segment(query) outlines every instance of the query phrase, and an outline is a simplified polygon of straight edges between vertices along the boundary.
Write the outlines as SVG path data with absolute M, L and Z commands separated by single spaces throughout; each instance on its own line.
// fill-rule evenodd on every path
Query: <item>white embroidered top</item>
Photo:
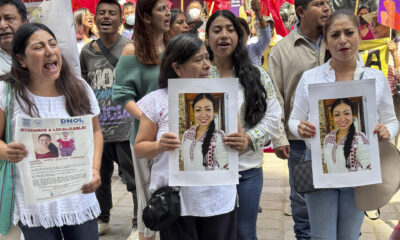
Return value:
M 185 187 L 180 187 L 181 212 L 181 216 L 195 216 L 204 217 L 220 215 L 231 211 L 234 209 L 236 198 L 236 185 L 228 185 L 224 186 Z M 168 132 L 168 93 L 167 89 L 159 89 L 148 94 L 141 99 L 137 104 L 143 113 L 152 121 L 157 124 L 158 128 L 156 139 L 159 140 L 164 133 Z M 161 187 L 168 185 L 168 152 L 164 152 L 153 158 L 153 164 L 151 168 L 150 185 L 150 191 L 153 192 Z
M 184 166 L 184 170 L 204 170 L 229 169 L 228 152 L 227 146 L 223 142 L 224 137 L 225 133 L 221 130 L 215 130 L 210 142 L 210 145 L 206 156 L 207 166 L 203 166 L 203 159 L 199 156 L 203 156 L 202 151 L 202 147 L 203 141 L 206 135 L 206 132 L 201 135 L 197 140 L 195 138 L 196 134 L 197 126 L 195 126 L 185 131 L 182 140 L 181 155 L 183 159 Z
M 267 93 L 266 103 L 267 101 L 267 109 L 262 119 L 252 128 L 248 128 L 244 120 L 245 114 L 245 106 L 246 106 L 243 86 L 239 84 L 238 103 L 238 109 L 241 125 L 246 134 L 248 134 L 252 141 L 252 145 L 242 154 L 239 157 L 239 171 L 242 171 L 254 168 L 258 168 L 262 166 L 263 160 L 263 148 L 272 138 L 278 134 L 281 120 L 282 109 L 277 98 L 274 86 L 269 76 L 265 70 L 259 66 L 255 66 L 260 72 L 260 80 Z M 211 66 L 209 76 L 211 78 L 221 78 L 217 67 Z M 231 77 L 235 78 L 234 72 L 232 71 Z
M 99 214 L 100 210 L 96 197 L 94 193 L 86 194 L 77 194 L 58 200 L 30 205 L 25 203 L 24 195 L 19 171 L 16 171 L 15 186 L 15 191 L 16 197 L 15 201 L 14 224 L 16 224 L 20 221 L 25 225 L 32 227 L 40 226 L 47 228 L 58 226 L 81 224 L 89 220 L 96 218 Z M 42 118 L 49 118 L 70 117 L 66 109 L 65 96 L 51 97 L 43 97 L 34 95 L 28 91 L 28 96 L 38 108 L 39 114 Z M 12 141 L 15 141 L 15 124 L 17 115 L 28 116 L 21 108 L 14 96 L 13 99 L 13 111 L 11 121 L 12 137 Z M 98 115 L 100 112 L 96 98 L 91 88 L 84 81 L 89 97 L 91 106 L 91 110 L 94 116 Z M 0 81 L 0 109 L 6 112 L 6 83 Z
M 289 121 L 289 128 L 292 133 L 300 139 L 301 139 L 297 131 L 298 126 L 301 120 L 308 121 L 310 112 L 309 106 L 308 89 L 308 84 L 336 82 L 335 72 L 330 65 L 330 59 L 327 63 L 304 72 L 297 87 L 293 107 Z M 364 67 L 363 64 L 358 61 L 354 74 L 353 79 L 360 79 L 361 74 L 364 73 L 362 79 L 376 79 L 376 101 L 377 109 L 376 116 L 378 123 L 384 124 L 388 129 L 390 133 L 390 138 L 393 138 L 397 134 L 399 124 L 394 111 L 392 95 L 387 80 L 381 71 L 375 69 Z M 310 147 L 309 139 L 304 139 L 308 147 Z
M 326 135 L 324 142 L 324 162 L 327 167 L 328 173 L 342 173 L 370 169 L 371 160 L 371 156 L 369 150 L 369 144 L 368 140 L 365 135 L 361 132 L 356 132 L 354 135 L 353 140 L 348 159 L 349 159 L 350 168 L 346 168 L 346 161 L 344 153 L 344 147 L 347 135 L 340 140 L 340 142 L 336 143 L 336 131 L 332 131 Z

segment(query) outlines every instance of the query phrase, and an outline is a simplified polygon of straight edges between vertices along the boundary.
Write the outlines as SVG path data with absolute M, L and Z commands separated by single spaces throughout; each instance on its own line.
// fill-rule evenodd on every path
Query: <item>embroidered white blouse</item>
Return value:
M 239 171 L 242 171 L 254 168 L 258 168 L 262 166 L 263 160 L 263 147 L 275 136 L 279 133 L 279 128 L 281 120 L 282 109 L 277 98 L 274 86 L 269 76 L 265 70 L 259 66 L 255 66 L 260 72 L 260 80 L 267 93 L 267 109 L 261 121 L 251 128 L 247 127 L 244 120 L 246 103 L 245 102 L 244 89 L 239 83 L 238 104 L 238 109 L 241 125 L 246 134 L 248 134 L 252 141 L 252 145 L 241 155 L 239 157 Z M 211 66 L 209 76 L 211 78 L 221 78 L 217 67 Z M 233 71 L 230 77 L 235 78 Z
M 369 148 L 369 144 L 368 140 L 365 135 L 361 132 L 356 132 L 354 136 L 350 151 L 349 157 L 348 157 L 350 168 L 346 168 L 346 160 L 344 154 L 344 145 L 347 138 L 347 135 L 341 139 L 337 144 L 336 139 L 336 135 L 337 131 L 332 131 L 328 134 L 327 134 L 324 140 L 324 162 L 327 167 L 328 173 L 343 173 L 353 171 L 358 171 L 363 170 L 370 169 L 371 159 Z
M 225 133 L 221 130 L 215 130 L 210 142 L 210 145 L 206 156 L 207 166 L 203 166 L 203 159 L 198 156 L 203 156 L 202 151 L 202 146 L 204 139 L 206 135 L 206 132 L 201 135 L 197 140 L 195 138 L 196 134 L 197 126 L 195 126 L 185 131 L 182 140 L 182 146 L 180 150 L 184 165 L 184 170 L 210 170 L 229 169 L 228 160 L 228 151 L 227 147 L 223 142 Z
M 181 212 L 181 216 L 196 216 L 203 217 L 214 216 L 230 212 L 234 209 L 236 198 L 236 185 L 227 185 L 223 186 L 186 187 L 180 187 Z M 146 95 L 137 103 L 142 112 L 153 122 L 157 124 L 158 130 L 155 140 L 159 140 L 163 134 L 169 131 L 168 126 L 168 93 L 167 89 L 159 89 Z M 153 158 L 153 164 L 151 168 L 150 183 L 149 191 L 153 192 L 161 187 L 168 185 L 168 152 L 164 152 Z
M 85 194 L 80 193 L 64 198 L 57 200 L 35 204 L 26 204 L 25 202 L 23 189 L 19 171 L 16 171 L 15 186 L 15 195 L 16 193 L 14 216 L 14 225 L 20 221 L 25 225 L 32 227 L 42 226 L 48 228 L 57 226 L 81 224 L 89 220 L 96 218 L 100 213 L 100 209 L 96 198 L 95 193 Z M 28 91 L 28 96 L 38 108 L 39 114 L 42 118 L 53 118 L 70 117 L 66 109 L 65 96 L 49 97 L 43 97 L 34 95 Z M 12 141 L 15 141 L 15 124 L 17 115 L 29 116 L 22 111 L 21 107 L 16 99 L 13 95 L 13 112 L 11 120 L 12 137 Z M 96 98 L 92 90 L 88 84 L 84 81 L 89 97 L 91 106 L 91 110 L 94 116 L 98 115 L 100 111 Z M 0 81 L 0 110 L 6 111 L 6 86 L 5 82 Z
M 300 139 L 301 139 L 297 131 L 298 126 L 301 120 L 309 121 L 310 115 L 308 91 L 308 84 L 335 82 L 335 72 L 330 65 L 330 59 L 327 63 L 304 72 L 297 87 L 295 97 L 293 108 L 289 120 L 289 128 L 292 133 Z M 371 68 L 363 67 L 363 64 L 357 61 L 356 69 L 354 73 L 353 79 L 360 79 L 361 74 L 364 72 L 362 79 L 376 79 L 376 101 L 377 109 L 376 116 L 378 123 L 384 124 L 388 129 L 390 133 L 390 138 L 393 138 L 397 134 L 399 124 L 396 118 L 394 110 L 392 96 L 387 80 L 381 71 Z M 310 147 L 309 139 L 305 139 L 307 146 Z

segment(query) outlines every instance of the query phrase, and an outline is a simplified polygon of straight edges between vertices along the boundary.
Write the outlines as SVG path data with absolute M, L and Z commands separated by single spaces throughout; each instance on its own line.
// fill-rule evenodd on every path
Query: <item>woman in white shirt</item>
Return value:
M 10 81 L 13 93 L 12 116 L 11 120 L 12 140 L 15 141 L 15 123 L 17 115 L 44 118 L 57 118 L 86 115 L 93 115 L 94 153 L 92 167 L 92 181 L 82 186 L 82 192 L 74 195 L 53 201 L 34 204 L 27 204 L 25 201 L 21 178 L 19 170 L 15 176 L 15 201 L 14 224 L 18 223 L 26 240 L 49 239 L 53 240 L 98 239 L 96 218 L 100 211 L 94 192 L 100 185 L 100 169 L 103 140 L 98 119 L 99 109 L 96 98 L 90 87 L 86 83 L 75 76 L 62 55 L 55 36 L 52 31 L 43 24 L 35 23 L 23 24 L 15 33 L 12 48 L 13 63 L 10 75 L 6 75 L 6 82 Z M 0 158 L 13 163 L 17 163 L 23 160 L 28 154 L 27 150 L 22 143 L 14 142 L 6 144 L 4 141 L 0 140 Z M 3 80 L 0 84 L 0 139 L 3 139 L 5 129 L 7 108 L 6 103 L 6 84 Z
M 214 112 L 215 100 L 211 94 L 207 93 L 199 93 L 194 99 L 192 105 L 194 115 L 197 125 L 186 130 L 182 138 L 182 146 L 180 150 L 180 154 L 183 162 L 183 170 L 187 171 L 188 170 L 196 171 L 201 170 L 211 170 L 222 169 L 227 170 L 229 169 L 228 158 L 228 150 L 224 142 L 225 133 L 221 130 L 215 128 Z
M 150 186 L 150 192 L 154 192 L 160 188 L 168 185 L 168 152 L 180 147 L 179 138 L 174 134 L 169 132 L 168 125 L 168 79 L 175 78 L 203 78 L 208 76 L 210 64 L 208 53 L 204 44 L 198 37 L 192 34 L 181 34 L 171 39 L 162 58 L 160 69 L 159 85 L 160 89 L 152 92 L 143 97 L 137 104 L 143 113 L 140 120 L 139 130 L 135 140 L 134 151 L 137 158 L 146 161 L 152 157 L 153 163 L 151 167 Z M 236 185 L 230 185 L 220 186 L 180 187 L 181 217 L 175 222 L 160 231 L 161 240 L 180 240 L 193 239 L 206 240 L 210 239 L 217 240 L 236 240 Z
M 326 135 L 324 141 L 324 163 L 327 169 L 327 173 L 340 173 L 370 169 L 371 158 L 369 151 L 369 142 L 364 133 L 362 132 L 356 131 L 353 121 L 353 111 L 354 107 L 352 101 L 347 98 L 341 98 L 334 101 L 331 106 L 331 113 L 335 129 Z
M 326 22 L 324 28 L 324 41 L 333 58 L 325 64 L 305 72 L 302 77 L 296 90 L 294 106 L 289 121 L 289 128 L 294 134 L 308 142 L 308 139 L 314 137 L 315 133 L 315 123 L 308 122 L 310 118 L 309 113 L 309 106 L 308 85 L 315 83 L 325 83 L 339 81 L 350 81 L 354 79 L 376 79 L 376 95 L 377 111 L 376 116 L 379 123 L 374 130 L 380 140 L 385 141 L 395 136 L 398 130 L 398 123 L 394 111 L 392 99 L 389 86 L 382 72 L 374 69 L 363 67 L 363 64 L 357 61 L 358 49 L 360 38 L 359 25 L 358 20 L 351 11 L 345 10 L 340 10 L 333 13 Z M 355 207 L 354 194 L 353 188 L 340 188 L 315 192 L 305 194 L 310 221 L 312 240 L 328 239 L 330 240 L 343 239 L 359 239 L 360 230 L 364 217 L 364 213 Z

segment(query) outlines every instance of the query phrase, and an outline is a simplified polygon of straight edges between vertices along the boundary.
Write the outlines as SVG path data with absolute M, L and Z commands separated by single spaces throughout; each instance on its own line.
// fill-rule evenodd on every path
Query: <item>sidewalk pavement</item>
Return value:
M 262 207 L 262 213 L 259 214 L 257 226 L 258 236 L 259 240 L 295 240 L 293 229 L 293 224 L 292 217 L 283 215 L 285 211 L 290 211 L 289 193 L 290 189 L 288 179 L 287 161 L 276 158 L 274 154 L 269 153 L 264 155 L 264 163 L 263 167 L 264 177 L 264 184 L 262 193 L 260 206 Z M 100 236 L 100 240 L 125 240 L 129 235 L 131 231 L 131 220 L 133 215 L 132 196 L 126 190 L 126 188 L 115 170 L 113 178 L 112 188 L 114 208 L 111 211 L 111 231 L 104 236 Z M 362 234 L 359 240 L 387 240 L 396 224 L 400 218 L 400 192 L 398 192 L 387 205 L 381 209 L 381 218 L 374 221 L 365 218 L 362 228 Z M 19 239 L 19 231 L 15 226 L 7 237 L 0 236 L 0 240 L 15 240 Z

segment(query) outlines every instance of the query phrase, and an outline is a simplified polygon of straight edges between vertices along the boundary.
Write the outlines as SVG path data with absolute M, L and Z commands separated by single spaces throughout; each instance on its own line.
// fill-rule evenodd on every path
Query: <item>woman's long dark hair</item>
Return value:
M 12 44 L 12 65 L 10 74 L 4 76 L 2 80 L 10 81 L 16 98 L 21 108 L 24 112 L 32 117 L 40 117 L 37 107 L 28 96 L 27 89 L 30 79 L 30 73 L 28 69 L 21 66 L 20 62 L 18 60 L 18 56 L 25 56 L 25 51 L 31 35 L 40 30 L 47 31 L 55 40 L 56 38 L 53 32 L 45 25 L 38 23 L 30 23 L 26 24 L 23 24 L 15 33 Z M 82 80 L 78 79 L 75 74 L 71 69 L 66 60 L 62 57 L 62 64 L 59 78 L 55 81 L 56 88 L 58 92 L 64 95 L 66 103 L 66 110 L 70 116 L 78 116 L 92 113 L 88 90 Z M 25 107 L 24 102 L 27 106 L 27 108 Z
M 353 140 L 355 133 L 355 129 L 354 122 L 352 122 L 350 126 L 344 146 L 344 154 L 346 161 L 346 167 L 349 168 L 350 168 L 350 161 L 348 161 L 348 158 L 350 154 Z M 353 113 L 354 110 L 354 106 L 352 102 L 352 101 L 347 98 L 342 98 L 340 99 L 336 99 L 331 106 L 331 111 L 332 117 L 335 108 L 342 103 L 348 105 L 351 109 Z
M 207 167 L 207 159 L 206 157 L 210 146 L 211 140 L 215 130 L 215 123 L 214 118 L 210 123 L 206 133 L 206 135 L 203 141 L 202 146 L 203 166 L 206 167 Z M 214 110 L 215 108 L 215 100 L 213 96 L 211 94 L 207 93 L 199 93 L 194 99 L 192 105 L 193 111 L 195 111 L 195 109 L 194 109 L 197 102 L 203 99 L 207 99 L 212 103 L 213 107 Z
M 140 62 L 146 65 L 158 65 L 160 61 L 157 52 L 156 44 L 154 40 L 153 34 L 152 27 L 145 23 L 145 14 L 148 14 L 148 16 L 152 16 L 152 10 L 158 1 L 159 0 L 138 0 L 136 5 L 134 30 L 133 43 L 135 47 L 135 52 L 136 56 Z
M 245 45 L 242 31 L 240 27 L 240 24 L 232 12 L 225 10 L 219 10 L 212 15 L 207 22 L 206 27 L 206 38 L 210 37 L 209 36 L 210 27 L 213 21 L 219 16 L 225 17 L 231 21 L 235 29 L 238 36 L 238 44 L 232 55 L 232 61 L 235 71 L 235 76 L 239 78 L 239 81 L 244 90 L 245 102 L 245 114 L 244 119 L 249 128 L 255 126 L 263 117 L 267 109 L 267 102 L 266 104 L 267 93 L 260 80 L 260 72 L 252 63 L 248 55 L 248 51 Z M 207 49 L 210 55 L 210 59 L 213 60 L 213 53 L 210 47 L 207 45 Z
M 51 142 L 50 143 L 48 147 L 49 151 L 57 156 L 56 157 L 60 156 L 59 155 L 58 148 Z M 41 137 L 45 136 L 43 137 L 48 137 L 50 140 L 51 141 L 51 136 L 48 134 L 40 134 L 38 138 L 38 141 Z
M 184 33 L 178 35 L 171 39 L 166 49 L 162 58 L 160 67 L 159 84 L 159 88 L 168 88 L 168 79 L 175 78 L 179 78 L 175 71 L 172 67 L 173 63 L 183 64 L 190 58 L 197 53 L 204 44 L 196 35 L 188 33 Z
M 74 22 L 76 34 L 77 41 L 78 40 L 84 39 L 85 35 L 83 23 L 83 17 L 87 12 L 91 13 L 89 9 L 85 8 L 80 8 L 74 11 L 74 13 L 73 18 L 74 16 Z M 89 36 L 90 38 L 94 34 L 92 30 L 93 29 L 89 29 Z

